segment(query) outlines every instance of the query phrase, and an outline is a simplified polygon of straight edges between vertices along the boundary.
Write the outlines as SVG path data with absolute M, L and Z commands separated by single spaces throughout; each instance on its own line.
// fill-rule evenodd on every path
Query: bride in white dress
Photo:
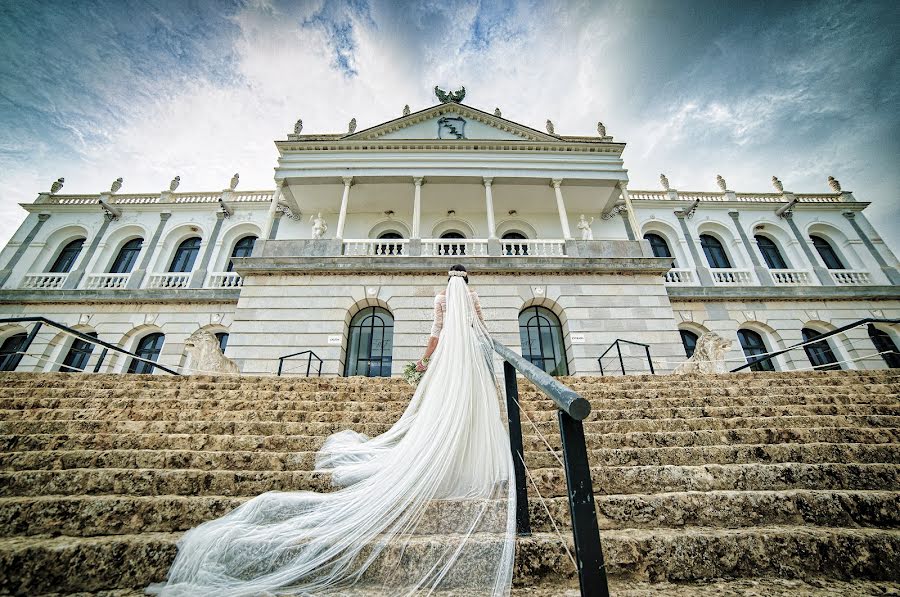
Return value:
M 349 429 L 330 436 L 316 456 L 316 469 L 330 472 L 335 486 L 342 488 L 332 493 L 270 491 L 252 499 L 221 518 L 200 525 L 184 534 L 166 583 L 151 586 L 147 591 L 165 596 L 350 595 L 507 595 L 510 589 L 515 547 L 515 511 L 510 446 L 493 369 L 493 349 L 483 320 L 477 294 L 469 289 L 465 267 L 453 266 L 446 289 L 434 298 L 434 324 L 426 355 L 432 357 L 405 413 L 385 434 L 370 439 Z

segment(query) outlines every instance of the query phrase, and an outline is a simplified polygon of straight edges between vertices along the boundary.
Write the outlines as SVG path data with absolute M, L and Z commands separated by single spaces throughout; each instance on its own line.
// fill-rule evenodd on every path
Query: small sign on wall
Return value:
M 570 333 L 571 344 L 585 344 L 585 335 L 582 333 Z
M 341 345 L 342 343 L 342 336 L 340 335 L 329 335 L 327 341 L 328 345 Z

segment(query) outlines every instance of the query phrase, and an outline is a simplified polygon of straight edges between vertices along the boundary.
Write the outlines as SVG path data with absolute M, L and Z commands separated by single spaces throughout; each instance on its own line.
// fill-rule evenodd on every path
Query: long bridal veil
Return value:
M 330 471 L 334 484 L 343 488 L 331 493 L 271 491 L 252 499 L 221 518 L 200 525 L 184 534 L 166 584 L 152 586 L 149 591 L 165 596 L 346 595 L 507 595 L 510 589 L 515 547 L 515 511 L 510 448 L 492 364 L 492 346 L 462 277 L 450 277 L 443 331 L 429 367 L 403 415 L 387 433 L 371 439 L 349 430 L 330 436 L 316 456 L 316 469 Z

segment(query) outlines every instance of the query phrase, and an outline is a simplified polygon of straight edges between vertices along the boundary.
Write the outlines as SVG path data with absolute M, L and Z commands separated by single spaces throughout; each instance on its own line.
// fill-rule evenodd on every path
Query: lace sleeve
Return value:
M 444 307 L 441 300 L 441 295 L 436 295 L 434 301 L 434 308 L 433 323 L 430 336 L 439 338 L 443 325 Z
M 485 325 L 485 321 L 483 316 L 479 297 L 475 291 L 472 291 L 471 294 L 475 311 L 480 321 Z

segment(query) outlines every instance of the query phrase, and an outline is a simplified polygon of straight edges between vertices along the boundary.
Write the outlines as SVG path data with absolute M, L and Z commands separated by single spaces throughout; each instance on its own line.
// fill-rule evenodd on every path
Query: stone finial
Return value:
M 169 188 L 170 192 L 174 192 L 178 187 L 180 184 L 180 176 L 175 176 L 170 183 Z
M 348 128 L 348 133 L 351 134 L 355 133 L 355 132 L 357 128 L 357 122 L 355 118 L 352 118 L 349 123 Z
M 554 125 L 552 121 L 548 119 L 546 122 L 546 129 L 548 133 L 552 135 L 555 134 L 555 129 Z
M 722 192 L 725 192 L 727 188 L 727 184 L 725 180 L 721 175 L 717 175 L 716 178 L 716 182 L 718 186 Z
M 239 173 L 235 173 L 231 179 L 230 181 L 230 185 L 229 186 L 230 190 L 234 191 L 238 185 L 239 181 Z
M 828 176 L 827 181 L 829 186 L 835 193 L 839 193 L 842 191 L 840 182 L 832 176 Z
M 50 194 L 55 194 L 63 188 L 65 180 L 62 176 L 51 184 Z
M 296 122 L 294 126 L 294 134 L 298 134 L 297 135 L 301 134 L 303 127 L 303 123 L 302 118 L 301 118 L 296 121 Z
M 502 117 L 501 111 L 499 107 L 496 107 L 494 111 L 494 116 L 498 117 Z
M 663 189 L 663 190 L 668 191 L 670 190 L 670 184 L 668 178 L 664 175 L 666 174 L 661 173 L 659 179 L 661 185 Z
M 112 184 L 110 188 L 110 193 L 114 193 L 118 192 L 121 188 L 123 183 L 123 178 L 119 176 Z
M 403 108 L 402 113 L 403 116 L 408 116 L 411 112 L 410 107 L 407 103 Z
M 771 181 L 773 186 L 779 193 L 783 193 L 784 191 L 783 183 L 775 176 L 773 174 Z
M 605 126 L 602 122 L 598 121 L 597 126 L 597 130 L 600 137 L 606 137 L 607 135 L 606 127 Z

